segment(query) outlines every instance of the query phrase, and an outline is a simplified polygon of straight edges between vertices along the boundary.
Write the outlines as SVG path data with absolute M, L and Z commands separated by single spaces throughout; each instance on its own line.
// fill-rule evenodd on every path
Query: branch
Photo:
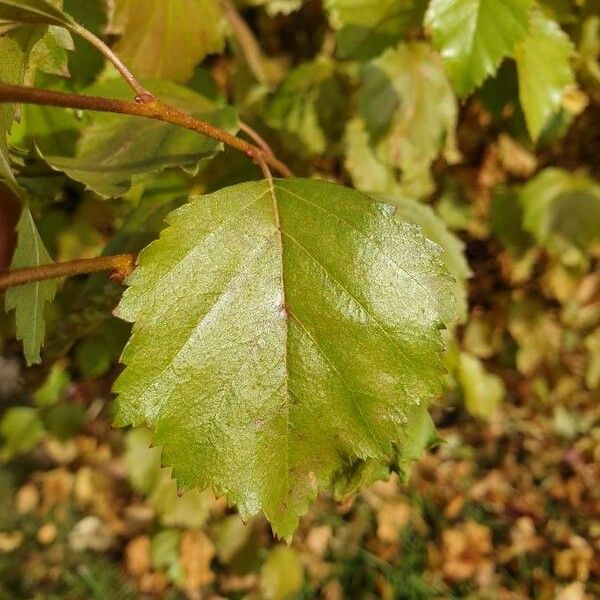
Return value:
M 54 263 L 37 267 L 26 268 L 0 273 L 0 290 L 15 286 L 47 280 L 103 271 L 113 271 L 113 278 L 122 281 L 132 272 L 135 267 L 136 256 L 132 254 L 125 254 L 88 259 L 83 259 L 59 263 Z
M 198 133 L 221 142 L 244 153 L 258 163 L 264 161 L 278 173 L 287 177 L 293 176 L 290 169 L 275 157 L 267 154 L 261 149 L 205 121 L 196 118 L 155 98 L 150 99 L 146 96 L 132 101 L 74 94 L 20 86 L 16 86 L 0 83 L 0 103 L 24 103 L 123 114 L 142 117 L 166 122 Z

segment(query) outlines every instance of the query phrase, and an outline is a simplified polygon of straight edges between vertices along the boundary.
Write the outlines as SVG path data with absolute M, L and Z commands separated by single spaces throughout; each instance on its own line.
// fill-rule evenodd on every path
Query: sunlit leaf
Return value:
M 146 424 L 155 430 L 155 442 L 163 448 L 163 459 L 184 486 L 211 487 L 237 505 L 244 518 L 263 510 L 280 536 L 290 535 L 318 490 L 328 486 L 333 472 L 348 458 L 383 459 L 391 454 L 392 445 L 410 437 L 414 418 L 439 391 L 442 372 L 440 326 L 454 317 L 450 279 L 439 259 L 440 248 L 423 238 L 414 226 L 397 222 L 391 209 L 349 189 L 316 180 L 277 180 L 272 188 L 267 181 L 246 183 L 198 198 L 171 215 L 169 229 L 142 253 L 117 314 L 136 325 L 123 357 L 126 369 L 115 385 L 119 423 Z
M 487 76 L 495 73 L 502 59 L 512 54 L 516 43 L 523 39 L 528 30 L 528 11 L 532 3 L 532 0 L 432 0 L 426 14 L 426 23 L 432 29 L 434 46 L 440 51 L 453 84 L 459 95 L 464 96 L 468 94 L 481 84 Z

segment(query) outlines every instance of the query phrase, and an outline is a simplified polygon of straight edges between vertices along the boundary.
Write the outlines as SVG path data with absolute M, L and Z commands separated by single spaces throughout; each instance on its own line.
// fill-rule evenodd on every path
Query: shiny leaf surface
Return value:
M 160 239 L 144 250 L 117 312 L 120 317 L 136 324 L 123 356 L 126 369 L 116 383 L 118 422 L 149 425 L 155 432 L 155 442 L 163 448 L 163 458 L 184 486 L 212 487 L 217 494 L 225 494 L 246 518 L 263 509 L 279 536 L 289 536 L 319 489 L 329 487 L 334 472 L 353 459 L 384 459 L 392 454 L 392 443 L 402 447 L 428 403 L 439 392 L 442 372 L 440 326 L 453 318 L 451 279 L 439 259 L 440 249 L 422 236 L 415 226 L 399 223 L 390 206 L 378 204 L 360 193 L 328 183 L 311 180 L 276 180 L 272 188 L 267 181 L 241 184 L 192 201 L 174 213 Z

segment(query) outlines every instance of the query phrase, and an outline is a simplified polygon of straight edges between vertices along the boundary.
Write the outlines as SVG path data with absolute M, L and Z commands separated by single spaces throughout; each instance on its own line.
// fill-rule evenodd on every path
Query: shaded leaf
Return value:
M 29 54 L 42 33 L 36 28 L 28 28 L 13 29 L 0 36 L 0 81 L 15 85 L 23 84 L 27 68 Z M 0 178 L 4 179 L 14 190 L 18 190 L 18 186 L 11 169 L 8 149 L 7 136 L 11 130 L 16 107 L 12 104 L 0 104 Z
M 495 73 L 502 59 L 512 54 L 515 44 L 524 38 L 528 30 L 528 10 L 532 4 L 532 0 L 432 0 L 426 15 L 426 24 L 432 29 L 434 46 L 440 51 L 453 84 L 459 95 L 464 96 L 468 94 L 481 84 L 487 76 Z
M 167 79 L 178 81 L 185 81 L 190 78 L 196 65 L 208 54 L 222 51 L 224 47 L 224 25 L 220 3 L 214 0 L 171 0 L 167 3 L 163 0 L 115 0 L 112 30 L 122 34 L 116 46 L 116 50 L 120 57 L 136 75 L 142 78 Z
M 524 226 L 534 237 L 539 244 L 550 247 L 561 241 L 585 249 L 590 242 L 600 239 L 600 185 L 586 175 L 574 174 L 555 168 L 547 168 L 525 185 L 521 191 L 520 197 L 524 212 Z
M 325 5 L 329 12 L 331 22 L 336 31 L 338 53 L 341 58 L 364 60 L 373 58 L 390 46 L 396 44 L 410 28 L 420 25 L 427 5 L 427 0 L 404 0 L 400 2 L 396 0 L 326 0 Z
M 308 152 L 315 154 L 323 154 L 331 141 L 340 136 L 346 110 L 347 96 L 340 79 L 336 76 L 334 63 L 324 59 L 317 59 L 316 61 L 302 64 L 291 72 L 279 87 L 267 107 L 266 121 L 271 127 L 293 135 L 293 141 L 286 138 L 288 144 L 298 151 L 298 141 L 303 144 Z
M 391 454 L 391 442 L 400 442 L 412 428 L 413 417 L 439 392 L 442 372 L 440 326 L 454 317 L 450 278 L 438 258 L 439 249 L 421 236 L 414 226 L 398 223 L 389 209 L 350 189 L 314 180 L 277 180 L 272 189 L 267 181 L 246 183 L 198 198 L 172 214 L 160 239 L 144 250 L 116 314 L 136 325 L 123 357 L 126 368 L 116 384 L 118 422 L 145 424 L 155 429 L 155 442 L 163 448 L 163 459 L 183 486 L 212 487 L 216 494 L 225 494 L 245 518 L 263 510 L 280 536 L 291 534 L 317 490 L 329 486 L 331 474 L 346 457 L 383 459 Z
M 5 295 L 5 305 L 7 311 L 16 310 L 16 328 L 17 338 L 23 341 L 23 347 L 26 360 L 29 365 L 41 362 L 40 350 L 44 342 L 45 330 L 45 320 L 44 315 L 46 304 L 53 301 L 59 284 L 57 280 L 48 280 L 9 288 Z M 18 237 L 17 245 L 11 266 L 12 269 L 35 267 L 52 263 L 40 237 L 30 211 L 28 207 L 24 207 L 17 227 Z
M 133 185 L 169 167 L 180 167 L 191 173 L 196 173 L 201 162 L 212 157 L 223 148 L 221 143 L 188 130 L 158 121 L 120 115 L 95 114 L 90 125 L 83 131 L 75 157 L 50 156 L 45 158 L 53 168 L 63 171 L 73 179 L 81 182 L 100 195 L 107 197 L 124 195 Z M 176 84 L 167 82 L 156 82 L 147 86 L 165 101 L 200 118 L 231 132 L 237 131 L 237 118 L 233 109 L 220 106 L 198 94 Z M 112 97 L 129 97 L 130 93 L 122 80 L 114 80 L 92 88 L 91 93 Z
M 430 166 L 443 148 L 447 160 L 454 161 L 457 157 L 455 142 L 455 130 L 457 118 L 457 106 L 455 97 L 438 58 L 426 43 L 400 44 L 396 49 L 389 49 L 363 69 L 362 82 L 358 98 L 358 107 L 369 131 L 376 155 L 381 163 L 402 170 L 402 192 L 409 196 L 420 197 L 432 191 Z
M 0 461 L 8 461 L 20 453 L 25 452 L 35 447 L 44 434 L 44 427 L 37 410 L 35 408 L 23 407 L 14 407 L 7 410 L 4 414 L 0 423 L 0 435 L 3 439 L 0 448 Z
M 304 578 L 304 571 L 301 559 L 297 552 L 293 548 L 285 546 L 276 546 L 269 554 L 261 570 L 260 579 L 260 584 L 263 597 L 267 600 L 286 600 L 293 596 L 300 591 Z
M 573 47 L 568 37 L 557 24 L 534 10 L 531 14 L 530 33 L 514 48 L 519 81 L 519 95 L 530 136 L 536 140 L 552 115 L 558 111 L 565 91 L 576 82 L 570 62 Z

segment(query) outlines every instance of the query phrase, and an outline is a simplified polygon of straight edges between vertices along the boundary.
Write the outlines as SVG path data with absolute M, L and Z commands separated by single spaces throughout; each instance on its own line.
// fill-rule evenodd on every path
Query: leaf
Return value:
M 161 238 L 143 251 L 116 315 L 136 324 L 122 359 L 127 368 L 116 382 L 118 423 L 146 424 L 155 430 L 155 443 L 163 447 L 163 463 L 173 466 L 175 478 L 184 486 L 210 487 L 236 505 L 245 519 L 263 510 L 280 536 L 289 536 L 319 489 L 327 487 L 335 470 L 349 457 L 382 459 L 391 455 L 391 445 L 410 435 L 412 420 L 440 390 L 442 342 L 439 327 L 453 318 L 451 280 L 438 258 L 439 248 L 423 238 L 415 227 L 395 221 L 392 210 L 355 191 L 321 181 L 296 179 L 244 183 L 196 199 L 173 213 Z
M 431 192 L 433 188 L 430 173 L 431 164 L 443 148 L 447 159 L 453 162 L 457 157 L 455 142 L 455 130 L 457 118 L 457 107 L 456 100 L 439 60 L 426 43 L 400 44 L 396 49 L 390 49 L 364 67 L 358 98 L 359 111 L 365 122 L 378 160 L 384 164 L 402 170 L 402 192 L 407 196 L 420 197 Z
M 463 391 L 465 407 L 472 416 L 488 420 L 505 397 L 505 389 L 502 379 L 496 375 L 486 372 L 484 365 L 478 358 L 466 352 L 461 352 L 459 359 L 457 377 Z
M 23 341 L 24 354 L 28 365 L 41 362 L 40 351 L 44 341 L 45 331 L 44 313 L 46 304 L 52 302 L 58 288 L 58 281 L 53 280 L 31 283 L 7 289 L 5 296 L 6 311 L 16 310 L 16 330 L 17 338 Z M 48 254 L 39 235 L 29 208 L 24 207 L 17 226 L 18 240 L 11 267 L 13 269 L 39 266 L 52 263 L 52 260 Z
M 91 124 L 83 131 L 75 157 L 51 156 L 44 157 L 55 170 L 63 171 L 73 179 L 82 183 L 100 195 L 106 197 L 120 196 L 127 192 L 134 183 L 138 183 L 159 172 L 171 167 L 179 167 L 195 175 L 201 162 L 212 157 L 222 149 L 222 144 L 198 134 L 167 123 L 132 116 L 95 114 Z M 237 118 L 233 109 L 220 106 L 200 95 L 174 83 L 156 82 L 147 86 L 163 100 L 198 117 L 233 133 L 237 130 Z M 92 88 L 91 93 L 109 97 L 127 97 L 131 94 L 122 80 L 113 80 Z
M 69 28 L 76 26 L 76 22 L 67 14 L 58 7 L 56 2 L 51 2 L 47 0 L 0 0 L 0 20 L 39 25 L 52 25 Z
M 115 48 L 121 59 L 139 78 L 169 79 L 183 82 L 191 77 L 195 66 L 201 62 L 207 54 L 224 51 L 224 25 L 220 3 L 214 0 L 171 0 L 167 3 L 163 0 L 115 0 L 112 30 L 123 33 Z
M 398 180 L 396 170 L 380 160 L 370 142 L 369 135 L 364 122 L 360 117 L 354 117 L 348 122 L 344 138 L 345 152 L 345 160 L 344 164 L 351 176 L 353 184 L 357 189 L 367 192 L 394 193 L 401 193 L 401 187 Z
M 68 65 L 68 58 L 67 51 L 74 51 L 74 44 L 73 39 L 68 31 L 63 28 L 51 25 L 44 36 L 34 47 L 30 55 L 30 68 L 52 74 L 61 75 L 67 77 L 70 75 Z
M 460 96 L 466 96 L 482 83 L 487 76 L 495 73 L 503 58 L 512 54 L 515 44 L 524 38 L 528 31 L 528 10 L 532 4 L 532 0 L 432 0 L 426 15 L 426 25 L 432 29 L 433 45 L 441 54 L 454 87 Z
M 260 586 L 263 597 L 267 600 L 285 600 L 295 596 L 301 589 L 304 579 L 304 570 L 302 561 L 297 551 L 290 547 L 286 546 L 275 546 L 270 552 L 265 562 L 262 567 L 260 575 Z
M 550 118 L 559 110 L 565 91 L 575 83 L 575 77 L 570 63 L 573 47 L 569 39 L 556 23 L 534 10 L 531 14 L 530 33 L 514 48 L 519 82 L 519 95 L 525 116 L 528 129 L 533 140 L 537 139 Z
M 548 168 L 529 181 L 521 191 L 520 198 L 524 213 L 524 226 L 534 237 L 538 243 L 551 249 L 561 250 L 560 242 L 570 244 L 584 250 L 592 241 L 600 239 L 600 185 L 585 175 L 575 174 L 556 168 Z
M 341 58 L 364 60 L 374 58 L 387 48 L 397 43 L 411 27 L 417 27 L 421 24 L 427 4 L 426 0 L 404 0 L 400 2 L 396 0 L 326 0 L 325 4 L 330 16 L 331 25 L 337 30 L 336 35 L 338 47 L 338 53 Z
M 10 460 L 18 454 L 29 451 L 36 446 L 44 434 L 44 427 L 37 410 L 38 409 L 26 407 L 14 407 L 8 409 L 4 414 L 0 422 L 0 436 L 4 439 L 0 447 L 0 461 L 5 462 Z
M 347 105 L 347 94 L 335 72 L 335 65 L 330 60 L 318 59 L 316 61 L 305 63 L 293 70 L 282 83 L 267 106 L 266 119 L 267 124 L 276 129 L 287 133 L 288 144 L 297 152 L 300 144 L 311 154 L 323 154 L 332 140 L 340 137 Z M 294 136 L 291 141 L 289 135 Z
M 441 258 L 446 267 L 455 280 L 453 287 L 456 298 L 457 313 L 461 322 L 466 321 L 468 308 L 466 280 L 473 275 L 464 254 L 464 243 L 449 230 L 441 218 L 428 206 L 417 201 L 384 194 L 377 194 L 373 197 L 378 201 L 393 205 L 396 209 L 396 215 L 399 220 L 417 225 L 422 228 L 423 235 L 440 246 L 444 251 Z
M 305 0 L 245 0 L 245 3 L 250 6 L 264 6 L 267 12 L 270 16 L 274 16 L 278 14 L 290 14 L 295 11 L 300 9 Z
M 17 28 L 0 36 L 0 81 L 11 84 L 23 84 L 27 67 L 29 53 L 41 35 L 37 28 Z M 0 104 L 0 178 L 6 181 L 15 192 L 19 191 L 19 187 L 11 170 L 7 137 L 11 130 L 15 112 L 15 104 Z

